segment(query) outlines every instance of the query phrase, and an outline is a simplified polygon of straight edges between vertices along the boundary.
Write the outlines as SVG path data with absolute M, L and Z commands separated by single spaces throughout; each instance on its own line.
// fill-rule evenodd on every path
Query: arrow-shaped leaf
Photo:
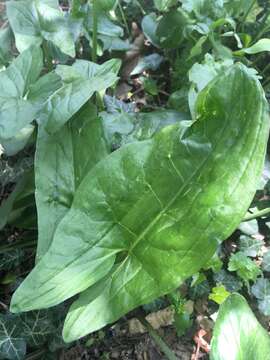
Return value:
M 118 319 L 121 315 L 134 308 L 174 289 L 186 278 L 199 270 L 215 251 L 219 243 L 231 234 L 243 217 L 251 201 L 262 169 L 269 127 L 266 102 L 259 82 L 242 64 L 233 67 L 225 74 L 216 78 L 199 94 L 196 106 L 196 121 L 189 127 L 180 124 L 166 127 L 151 139 L 126 145 L 99 162 L 86 176 L 76 192 L 71 209 L 57 227 L 51 247 L 13 296 L 12 311 L 23 311 L 52 306 L 94 285 L 72 306 L 64 331 L 65 339 L 69 341 L 84 335 Z
M 269 358 L 270 348 L 270 339 L 269 335 L 263 327 L 259 323 L 255 316 L 252 312 L 245 299 L 240 294 L 232 294 L 221 306 L 218 315 L 214 330 L 211 346 L 210 360 L 264 360 Z

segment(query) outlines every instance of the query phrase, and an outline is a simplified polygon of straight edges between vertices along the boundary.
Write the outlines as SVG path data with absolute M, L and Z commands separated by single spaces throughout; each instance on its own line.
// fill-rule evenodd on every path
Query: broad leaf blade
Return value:
M 43 66 L 42 50 L 37 47 L 32 47 L 24 52 L 16 58 L 8 68 L 0 73 L 0 106 L 1 110 L 0 115 L 0 138 L 6 139 L 11 138 L 14 136 L 23 128 L 33 120 L 37 111 L 36 107 L 29 101 L 25 97 L 26 94 L 30 87 L 38 78 Z
M 71 209 L 57 227 L 51 247 L 13 296 L 12 311 L 22 311 L 54 305 L 89 287 L 108 274 L 106 285 L 91 298 L 98 297 L 87 307 L 79 307 L 76 329 L 84 322 L 81 332 L 73 331 L 74 317 L 68 320 L 65 329 L 65 339 L 69 341 L 101 327 L 106 323 L 112 322 L 131 309 L 170 291 L 186 278 L 199 270 L 205 262 L 211 258 L 219 243 L 231 234 L 243 217 L 252 199 L 262 170 L 269 125 L 267 114 L 267 106 L 262 89 L 257 79 L 252 76 L 243 65 L 234 66 L 227 74 L 214 79 L 200 94 L 197 101 L 197 120 L 188 128 L 178 125 L 168 126 L 150 140 L 127 145 L 100 161 L 86 176 L 76 192 Z M 93 311 L 95 300 L 103 303 L 103 314 Z M 115 266 L 111 272 L 116 253 L 120 253 Z
M 36 201 L 38 213 L 38 219 L 39 235 L 37 253 L 37 261 L 47 252 L 50 247 L 55 229 L 66 213 L 70 209 L 74 194 L 76 189 L 88 171 L 100 160 L 108 154 L 107 145 L 103 137 L 101 120 L 97 116 L 95 108 L 87 104 L 79 113 L 75 115 L 70 124 L 63 126 L 61 130 L 50 136 L 42 126 L 40 126 L 37 142 L 35 162 L 36 194 Z
M 232 294 L 220 308 L 214 330 L 211 346 L 211 351 L 210 360 L 263 360 L 269 358 L 270 348 L 270 339 L 269 335 L 263 327 L 259 323 L 249 307 L 245 299 L 240 294 Z
M 107 62 L 101 66 L 99 66 L 90 62 L 81 60 L 74 63 L 73 66 L 60 66 L 56 73 L 61 76 L 64 85 L 50 97 L 39 115 L 39 123 L 44 124 L 48 133 L 52 134 L 59 130 L 92 96 L 95 92 L 102 91 L 115 84 L 118 78 L 116 74 L 119 70 L 120 64 L 118 60 L 112 60 Z
M 70 31 L 69 30 L 67 20 L 60 8 L 57 0 L 22 0 L 18 1 L 9 1 L 7 4 L 7 10 L 8 18 L 15 36 L 17 49 L 21 52 L 33 45 L 41 45 L 43 40 L 51 41 L 55 45 L 64 53 L 72 57 L 75 57 L 75 48 L 73 39 Z

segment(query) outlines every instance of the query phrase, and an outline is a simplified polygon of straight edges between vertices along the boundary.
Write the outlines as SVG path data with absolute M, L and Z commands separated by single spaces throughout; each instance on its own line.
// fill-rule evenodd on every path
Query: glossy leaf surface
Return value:
M 51 135 L 47 133 L 44 127 L 40 127 L 37 142 L 35 162 L 36 196 L 36 201 L 38 213 L 38 219 L 39 235 L 37 253 L 37 260 L 39 260 L 47 251 L 50 246 L 55 230 L 57 226 L 71 206 L 75 191 L 87 172 L 100 160 L 108 154 L 107 144 L 103 135 L 103 129 L 101 121 L 97 116 L 95 108 L 87 104 L 79 113 L 75 115 L 70 124 L 66 124 L 56 133 Z
M 215 324 L 211 347 L 210 360 L 264 360 L 269 358 L 270 348 L 270 339 L 269 335 L 263 327 L 259 323 L 246 301 L 240 294 L 232 294 L 221 306 L 219 311 L 217 320 Z
M 56 46 L 64 53 L 72 57 L 75 57 L 75 47 L 73 39 L 68 26 L 67 20 L 64 15 L 59 6 L 58 0 L 21 0 L 17 1 L 9 1 L 7 4 L 7 10 L 8 18 L 15 36 L 17 49 L 21 52 L 33 45 L 41 45 L 44 40 L 52 42 Z
M 64 330 L 65 341 L 71 341 L 114 321 L 133 308 L 170 291 L 176 287 L 185 279 L 196 272 L 211 258 L 219 243 L 232 233 L 244 215 L 252 198 L 262 169 L 268 132 L 267 106 L 259 81 L 243 66 L 239 65 L 232 68 L 225 74 L 216 78 L 199 94 L 196 105 L 196 121 L 189 127 L 180 124 L 166 127 L 149 140 L 128 144 L 99 162 L 85 177 L 77 190 L 70 210 L 57 227 L 51 247 L 13 296 L 12 311 L 16 312 L 52 306 L 90 287 L 71 308 Z M 190 226 L 196 220 L 196 227 Z
M 52 134 L 58 131 L 92 96 L 97 91 L 103 91 L 114 84 L 117 80 L 117 73 L 120 67 L 121 63 L 118 59 L 113 59 L 100 66 L 84 60 L 77 60 L 72 66 L 60 65 L 56 70 L 57 73 L 61 78 L 63 82 L 63 86 L 50 97 L 39 115 L 39 122 L 44 124 L 48 133 Z
M 32 102 L 27 99 L 26 96 L 27 92 L 32 84 L 35 83 L 38 78 L 43 66 L 42 50 L 36 46 L 25 51 L 13 61 L 9 67 L 4 71 L 0 72 L 0 138 L 6 139 L 14 137 L 18 132 L 33 120 L 37 112 L 37 109 Z

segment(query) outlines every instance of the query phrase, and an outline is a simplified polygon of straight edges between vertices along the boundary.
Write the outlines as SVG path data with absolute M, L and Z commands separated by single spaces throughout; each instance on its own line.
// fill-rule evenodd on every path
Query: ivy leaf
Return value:
M 219 285 L 221 286 L 214 287 L 213 286 L 212 291 L 209 295 L 209 299 L 214 301 L 218 304 L 222 304 L 228 297 L 230 294 L 223 285 Z
M 221 269 L 218 273 L 214 274 L 214 279 L 217 284 L 223 284 L 228 291 L 231 292 L 235 292 L 241 289 L 242 288 L 242 284 L 240 280 L 236 277 L 232 275 L 225 270 Z
M 215 325 L 211 345 L 210 360 L 226 360 L 239 359 L 243 360 L 266 359 L 269 357 L 270 347 L 270 338 L 268 333 L 260 324 L 251 310 L 245 299 L 240 294 L 233 294 L 221 305 Z
M 270 272 L 270 251 L 268 250 L 264 255 L 263 257 L 262 268 L 264 271 Z
M 258 239 L 253 238 L 249 236 L 242 235 L 241 237 L 240 235 L 240 243 L 239 247 L 240 251 L 244 253 L 246 256 L 255 257 L 256 257 L 262 248 L 263 244 L 264 246 L 264 241 L 258 238 Z
M 243 233 L 250 236 L 255 235 L 259 233 L 259 229 L 257 220 L 255 219 L 253 220 L 252 220 L 240 223 L 238 227 L 239 231 L 240 229 L 242 233 Z
M 210 269 L 215 273 L 216 273 L 220 271 L 223 265 L 222 261 L 220 259 L 217 253 L 215 253 L 211 259 L 205 264 L 204 269 L 206 270 Z
M 9 315 L 4 315 L 0 314 L 0 358 L 12 360 L 20 360 L 25 358 L 26 352 L 26 342 L 22 335 L 22 330 L 20 322 L 18 316 L 7 314 Z
M 209 282 L 206 280 L 205 280 L 197 284 L 189 289 L 189 294 L 190 298 L 194 300 L 200 298 L 209 294 L 210 293 L 210 289 Z
M 228 266 L 228 270 L 231 271 L 236 271 L 238 276 L 247 282 L 251 280 L 251 281 L 255 281 L 257 277 L 261 274 L 261 271 L 259 267 L 249 258 L 242 252 L 237 252 L 239 253 L 233 254 L 231 255 Z
M 9 22 L 15 35 L 16 45 L 17 49 L 21 52 L 33 45 L 41 45 L 44 40 L 50 41 L 62 51 L 63 53 L 73 57 L 75 56 L 75 47 L 73 39 L 68 26 L 67 20 L 60 8 L 57 0 L 20 0 L 18 1 L 11 1 L 7 2 L 7 13 Z
M 23 251 L 19 249 L 15 249 L 15 250 L 8 252 L 7 252 L 2 255 L 0 255 L 0 270 L 3 270 L 8 271 L 12 269 L 17 267 L 20 264 L 24 257 L 24 251 Z
M 41 49 L 36 46 L 25 51 L 13 61 L 9 67 L 4 71 L 0 72 L 0 106 L 1 110 L 0 115 L 0 138 L 5 139 L 11 138 L 33 120 L 37 112 L 37 108 L 30 101 L 25 98 L 30 86 L 35 83 L 38 78 L 43 66 L 42 53 Z
M 249 205 L 262 170 L 268 134 L 267 105 L 260 84 L 243 65 L 237 64 L 224 75 L 216 78 L 198 96 L 196 108 L 197 120 L 187 127 L 180 123 L 166 127 L 149 140 L 129 144 L 107 156 L 91 169 L 77 189 L 71 208 L 57 227 L 51 246 L 47 252 L 13 295 L 11 309 L 16 312 L 52 306 L 85 290 L 70 309 L 64 328 L 64 340 L 71 341 L 114 321 L 133 308 L 171 291 L 187 278 L 199 270 L 214 253 L 219 243 L 231 234 L 243 217 Z M 191 226 L 196 216 L 196 227 Z M 236 94 L 239 101 L 234 101 Z M 226 97 L 223 89 L 227 89 Z
M 54 333 L 56 329 L 53 325 L 51 320 L 48 315 L 48 311 L 37 311 L 33 312 L 30 312 L 20 315 L 20 318 L 22 330 L 22 335 L 27 342 L 28 345 L 34 348 L 37 348 L 46 343 L 49 336 Z
M 251 290 L 253 295 L 258 299 L 259 309 L 265 316 L 270 316 L 270 280 L 261 278 L 256 281 L 256 283 L 252 286 Z

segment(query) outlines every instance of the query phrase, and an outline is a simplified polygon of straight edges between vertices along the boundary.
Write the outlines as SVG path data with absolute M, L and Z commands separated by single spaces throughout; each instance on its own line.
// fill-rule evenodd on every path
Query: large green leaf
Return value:
M 75 115 L 70 124 L 67 124 L 54 134 L 49 135 L 43 127 L 40 127 L 37 142 L 35 162 L 36 201 L 38 213 L 38 219 L 39 235 L 37 253 L 37 260 L 39 260 L 47 251 L 51 244 L 54 233 L 57 226 L 71 206 L 75 190 L 78 186 L 86 174 L 97 162 L 108 154 L 107 145 L 102 133 L 102 125 L 101 121 L 97 116 L 95 108 L 88 103 L 79 113 Z
M 40 127 L 37 141 L 35 165 L 36 183 L 36 200 L 38 212 L 39 236 L 37 254 L 37 261 L 45 254 L 49 247 L 56 227 L 71 205 L 75 190 L 83 178 L 93 165 L 108 154 L 107 146 L 102 134 L 102 124 L 93 107 L 86 105 L 79 114 L 75 115 L 70 124 L 64 125 L 92 95 L 94 90 L 102 90 L 115 82 L 117 73 L 120 67 L 120 61 L 113 59 L 100 66 L 90 62 L 81 60 L 76 61 L 72 66 L 59 66 L 56 71 L 64 81 L 64 86 L 51 97 L 44 112 L 40 116 L 42 121 Z M 86 88 L 82 85 L 86 83 Z
M 221 306 L 218 315 L 214 330 L 211 346 L 210 360 L 264 360 L 269 358 L 270 348 L 270 339 L 269 335 L 263 327 L 259 323 L 255 316 L 252 312 L 245 299 L 240 294 L 232 294 Z
M 68 316 L 64 331 L 64 337 L 68 342 L 114 321 L 131 309 L 170 291 L 181 283 L 184 279 L 198 271 L 206 261 L 210 259 L 221 241 L 231 234 L 244 215 L 251 201 L 262 169 L 269 126 L 267 112 L 267 106 L 262 89 L 257 79 L 242 65 L 236 65 L 225 74 L 214 79 L 199 95 L 196 106 L 197 120 L 189 127 L 180 124 L 166 127 L 151 139 L 126 145 L 99 162 L 86 176 L 76 191 L 72 207 L 57 227 L 51 247 L 13 295 L 11 310 L 16 312 L 52 306 L 90 287 L 72 307 Z
M 57 74 L 62 78 L 63 86 L 50 97 L 39 115 L 39 123 L 44 124 L 48 132 L 52 134 L 58 131 L 93 95 L 96 91 L 104 91 L 109 87 L 115 84 L 117 80 L 117 73 L 122 63 L 117 59 L 113 59 L 100 66 L 84 60 L 77 60 L 72 66 L 60 65 L 56 70 Z
M 75 57 L 75 47 L 73 39 L 69 29 L 67 20 L 60 8 L 57 0 L 21 0 L 17 1 L 11 1 L 7 2 L 7 12 L 9 21 L 15 36 L 16 46 L 21 53 L 23 51 L 32 45 L 41 45 L 43 40 L 50 41 L 64 53 L 72 57 Z
M 0 72 L 0 138 L 6 139 L 14 137 L 18 132 L 33 120 L 37 112 L 36 106 L 26 98 L 27 92 L 32 84 L 35 83 L 38 78 L 43 66 L 42 53 L 41 49 L 36 46 L 25 51 L 13 61 L 9 67 L 4 71 Z
M 67 125 L 53 135 L 49 135 L 44 128 L 40 126 L 37 142 L 35 165 L 36 181 L 36 200 L 39 222 L 39 236 L 37 254 L 37 261 L 46 253 L 51 243 L 54 232 L 58 224 L 71 206 L 74 193 L 81 181 L 89 170 L 112 150 L 127 143 L 151 138 L 162 126 L 178 122 L 184 115 L 173 111 L 164 111 L 142 114 L 113 114 L 101 113 L 101 119 L 97 117 L 96 111 L 93 106 L 86 105 L 80 112 L 75 115 L 71 122 L 71 126 Z M 70 69 L 60 68 L 63 76 L 65 71 Z

